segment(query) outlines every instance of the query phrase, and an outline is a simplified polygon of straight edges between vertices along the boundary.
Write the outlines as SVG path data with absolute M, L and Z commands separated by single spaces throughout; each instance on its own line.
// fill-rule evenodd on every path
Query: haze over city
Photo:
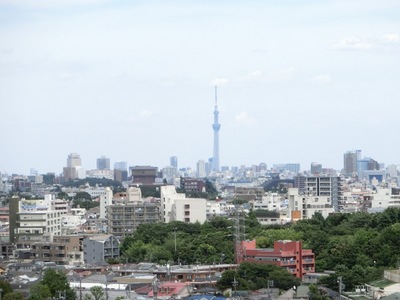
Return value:
M 400 66 L 400 1 L 217 1 L 111 1 L 103 0 L 71 1 L 15 1 L 0 1 L 0 125 L 2 134 L 0 172 L 28 173 L 31 167 L 40 171 L 61 173 L 69 153 L 78 152 L 86 169 L 95 168 L 97 158 L 104 154 L 113 161 L 124 160 L 130 165 L 152 165 L 160 167 L 168 165 L 170 156 L 177 155 L 180 167 L 195 167 L 196 161 L 212 158 L 213 134 L 214 85 L 218 85 L 218 99 L 220 130 L 220 166 L 249 165 L 264 162 L 268 164 L 296 162 L 306 169 L 314 161 L 335 169 L 343 168 L 343 152 L 362 148 L 363 154 L 386 164 L 399 164 L 396 130 L 399 126 Z

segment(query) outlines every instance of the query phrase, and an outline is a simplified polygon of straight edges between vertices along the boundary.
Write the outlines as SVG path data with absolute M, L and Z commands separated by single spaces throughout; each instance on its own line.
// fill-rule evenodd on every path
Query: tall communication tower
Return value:
M 245 260 L 246 254 L 245 248 L 242 243 L 245 239 L 245 214 L 242 209 L 238 208 L 236 208 L 234 214 L 234 219 L 233 217 L 234 223 L 234 236 L 235 264 L 239 264 Z
M 221 171 L 220 170 L 219 153 L 219 132 L 221 125 L 218 121 L 219 113 L 217 103 L 217 86 L 215 86 L 215 99 L 214 118 L 214 122 L 212 126 L 214 133 L 213 157 L 212 167 L 212 171 L 217 172 Z

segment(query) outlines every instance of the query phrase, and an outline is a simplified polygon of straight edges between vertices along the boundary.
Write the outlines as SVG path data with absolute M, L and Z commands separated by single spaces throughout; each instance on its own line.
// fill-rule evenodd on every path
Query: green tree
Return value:
M 100 286 L 94 286 L 90 288 L 90 294 L 86 294 L 85 296 L 85 300 L 103 300 L 105 295 L 105 293 L 104 289 Z
M 52 295 L 50 290 L 48 286 L 44 284 L 40 283 L 38 283 L 31 287 L 30 291 L 30 295 L 29 300 L 46 300 L 53 296 Z
M 41 284 L 46 286 L 50 289 L 51 296 L 56 296 L 56 294 L 60 291 L 65 291 L 67 300 L 74 300 L 76 299 L 76 295 L 74 291 L 69 285 L 66 275 L 60 271 L 57 271 L 53 269 L 47 269 L 45 272 L 41 281 Z
M 86 192 L 77 192 L 74 197 L 74 199 L 79 199 L 92 200 L 92 198 L 90 194 Z
M 13 291 L 13 290 L 9 282 L 2 280 L 0 280 L 0 288 L 2 291 L 2 296 L 4 296 L 8 294 L 8 293 L 12 293 Z
M 25 298 L 24 294 L 20 292 L 13 292 L 5 294 L 5 296 L 0 299 L 4 300 L 24 300 Z

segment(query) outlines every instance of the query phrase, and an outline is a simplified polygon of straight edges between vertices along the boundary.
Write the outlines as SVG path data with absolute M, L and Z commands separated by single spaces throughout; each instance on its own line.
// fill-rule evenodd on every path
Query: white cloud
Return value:
M 143 118 L 149 118 L 154 115 L 153 114 L 151 111 L 147 110 L 143 110 L 140 112 L 140 116 Z
M 221 86 L 226 85 L 229 81 L 229 79 L 223 78 L 216 78 L 210 82 L 210 85 L 215 86 Z
M 255 70 L 238 79 L 237 81 L 240 82 L 246 82 L 257 81 L 261 80 L 263 76 L 263 72 L 259 70 Z
M 293 67 L 288 67 L 290 68 L 281 69 L 276 71 L 272 73 L 268 76 L 268 81 L 278 81 L 287 80 L 292 78 L 294 73 L 296 69 Z
M 246 112 L 241 112 L 241 113 L 235 116 L 235 121 L 237 125 L 252 125 L 256 123 L 256 119 L 252 117 Z
M 400 35 L 395 33 L 388 33 L 384 35 L 383 36 L 384 41 L 392 43 L 396 43 L 400 42 Z
M 129 116 L 126 120 L 127 123 L 135 123 L 147 120 L 153 116 L 154 114 L 154 113 L 148 110 L 144 109 L 134 116 Z
M 57 75 L 57 79 L 62 80 L 70 80 L 74 78 L 73 74 L 72 74 L 68 72 L 65 72 L 61 73 Z
M 327 84 L 331 82 L 331 77 L 328 75 L 319 75 L 315 77 L 310 80 L 312 82 L 320 85 Z
M 373 48 L 373 44 L 367 40 L 363 40 L 358 38 L 352 37 L 353 38 L 349 38 L 343 39 L 336 43 L 332 45 L 332 48 L 339 50 L 368 50 L 372 48 Z

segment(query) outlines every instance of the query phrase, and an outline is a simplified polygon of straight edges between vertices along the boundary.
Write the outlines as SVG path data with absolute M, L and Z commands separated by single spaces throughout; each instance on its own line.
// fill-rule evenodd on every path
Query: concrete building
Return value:
M 371 206 L 372 207 L 368 208 L 368 212 L 372 213 L 377 212 L 381 212 L 390 207 L 400 207 L 400 195 L 397 193 L 393 193 L 392 189 L 388 188 L 378 188 L 377 190 L 372 192 L 368 195 L 364 196 L 365 198 L 369 198 L 371 202 Z
M 92 264 L 108 262 L 106 261 L 111 258 L 116 258 L 120 256 L 120 250 L 119 248 L 120 242 L 115 236 L 111 235 L 96 235 L 94 236 L 87 237 L 83 239 L 84 262 L 88 264 Z
M 185 194 L 176 192 L 175 186 L 169 186 L 161 186 L 161 217 L 164 223 L 168 223 L 172 221 L 180 221 L 188 223 L 193 223 L 197 222 L 204 223 L 207 219 L 207 203 L 206 199 L 196 198 L 186 198 Z
M 310 170 L 311 174 L 316 175 L 318 175 L 322 173 L 322 164 L 316 163 L 317 162 L 313 162 L 312 161 Z
M 160 222 L 161 221 L 160 214 L 160 203 L 151 203 L 143 201 L 140 188 L 134 187 L 130 187 L 126 193 L 126 198 L 122 197 L 118 198 L 119 199 L 114 198 L 113 204 L 108 207 L 107 217 L 108 221 L 108 232 L 118 237 L 124 237 L 134 232 L 140 224 L 144 224 Z
M 39 240 L 44 236 L 51 238 L 62 233 L 62 217 L 68 213 L 68 205 L 66 201 L 57 199 L 53 199 L 51 195 L 47 195 L 44 200 L 28 200 L 16 198 L 11 199 L 10 204 L 10 241 L 16 244 L 21 237 L 24 241 L 35 240 Z
M 294 183 L 294 187 L 299 189 L 299 195 L 320 196 L 324 196 L 329 197 L 335 210 L 340 212 L 343 205 L 343 191 L 342 189 L 343 185 L 343 181 L 341 177 L 335 176 L 296 176 Z
M 67 166 L 63 168 L 63 172 L 64 180 L 67 181 L 73 180 L 77 178 L 85 178 L 85 174 L 82 173 L 86 173 L 83 168 L 82 168 L 80 155 L 76 153 L 72 153 L 68 156 L 67 161 Z
M 175 167 L 173 168 L 178 169 L 178 160 L 177 156 L 171 156 L 170 159 L 170 166 Z
M 243 241 L 242 245 L 245 255 L 239 263 L 243 261 L 268 264 L 276 265 L 286 270 L 295 276 L 301 278 L 306 274 L 315 272 L 315 259 L 313 251 L 308 249 L 303 249 L 301 241 L 292 241 L 288 240 L 278 241 L 274 241 L 274 249 L 261 249 L 256 247 L 256 239 L 251 241 Z
M 181 180 L 181 188 L 182 188 L 187 192 L 205 192 L 205 184 L 204 180 L 200 179 L 184 177 L 182 177 Z
M 78 265 L 83 264 L 83 252 L 82 243 L 84 238 L 83 235 L 65 235 L 61 236 L 55 236 L 52 242 L 46 242 L 44 241 L 31 244 L 32 255 L 32 259 L 39 260 L 45 262 L 54 262 L 60 265 Z
M 130 203 L 126 202 L 126 203 L 113 204 L 108 207 L 108 232 L 118 237 L 124 237 L 127 235 L 131 234 L 142 224 L 156 223 L 161 221 L 160 214 L 160 207 L 159 203 L 138 203 L 134 202 Z
M 108 233 L 112 234 L 118 237 L 124 237 L 128 234 L 130 234 L 136 230 L 138 226 L 142 224 L 160 222 L 160 203 L 143 202 L 142 195 L 140 188 L 136 187 L 129 187 L 125 193 L 120 193 L 114 197 L 113 204 L 108 207 L 107 220 L 108 218 Z
M 157 171 L 157 167 L 145 166 L 133 166 L 135 167 L 130 167 L 130 169 L 132 177 L 132 183 L 136 184 L 145 185 L 151 185 L 155 183 L 156 181 Z
M 305 194 L 300 195 L 297 188 L 290 188 L 288 191 L 288 208 L 289 214 L 291 221 L 297 221 L 303 219 L 310 219 L 317 212 L 321 214 L 325 219 L 331 214 L 335 212 L 333 205 L 332 198 L 328 196 L 309 195 Z
M 199 160 L 197 163 L 196 168 L 197 166 L 197 176 L 198 178 L 202 178 L 206 177 L 207 174 L 206 173 L 205 161 L 203 160 Z
M 112 204 L 113 196 L 113 191 L 108 187 L 105 188 L 105 193 L 100 195 L 100 219 L 105 219 L 107 216 L 107 208 Z
M 102 156 L 96 160 L 97 168 L 99 170 L 110 170 L 110 159 L 104 156 Z
M 360 158 L 361 160 L 361 150 L 356 150 L 354 151 L 348 151 L 345 153 L 344 154 L 344 162 L 343 175 L 345 176 L 349 176 L 351 177 L 356 175 L 357 173 L 357 162 Z

